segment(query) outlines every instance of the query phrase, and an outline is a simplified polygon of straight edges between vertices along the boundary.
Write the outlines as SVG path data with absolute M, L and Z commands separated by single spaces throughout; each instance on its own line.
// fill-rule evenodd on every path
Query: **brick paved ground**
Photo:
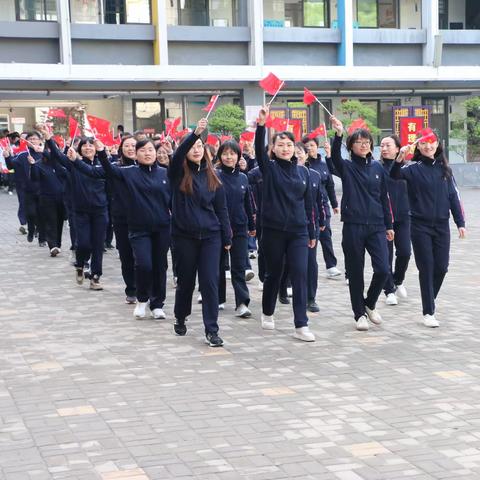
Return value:
M 93 292 L 74 284 L 74 273 L 64 254 L 55 259 L 17 233 L 16 198 L 0 194 L 0 478 L 7 480 L 79 479 L 85 480 L 150 479 L 248 480 L 293 479 L 337 480 L 384 479 L 480 479 L 480 341 L 479 337 L 480 255 L 480 190 L 463 191 L 468 216 L 469 240 L 453 239 L 451 267 L 437 306 L 441 328 L 433 331 L 421 327 L 418 285 L 413 262 L 406 282 L 411 298 L 395 308 L 379 303 L 386 323 L 366 333 L 355 332 L 344 282 L 320 279 L 318 298 L 322 311 L 310 318 L 318 342 L 308 345 L 291 339 L 291 308 L 278 306 L 278 329 L 272 333 L 260 330 L 260 292 L 252 284 L 253 319 L 235 320 L 231 303 L 221 315 L 221 331 L 226 343 L 224 349 L 210 349 L 204 345 L 198 305 L 194 309 L 186 338 L 172 335 L 172 288 L 168 291 L 167 321 L 133 321 L 131 306 L 124 305 L 117 258 L 113 251 L 105 256 L 104 292 Z M 334 220 L 336 250 L 339 254 L 339 221 Z

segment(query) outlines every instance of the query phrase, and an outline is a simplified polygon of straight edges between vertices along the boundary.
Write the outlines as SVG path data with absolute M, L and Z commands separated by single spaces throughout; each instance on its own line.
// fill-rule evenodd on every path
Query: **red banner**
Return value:
M 423 123 L 424 119 L 421 117 L 400 117 L 400 138 L 402 146 L 409 145 L 416 141 L 418 132 L 423 128 Z M 406 157 L 409 159 L 413 156 L 411 154 Z

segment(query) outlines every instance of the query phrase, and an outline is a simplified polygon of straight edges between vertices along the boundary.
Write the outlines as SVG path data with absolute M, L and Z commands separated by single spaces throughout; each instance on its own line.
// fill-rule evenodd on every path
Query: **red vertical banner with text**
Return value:
M 416 141 L 418 132 L 423 128 L 423 117 L 400 117 L 400 138 L 402 146 L 413 144 Z M 406 159 L 410 159 L 412 155 L 408 155 Z

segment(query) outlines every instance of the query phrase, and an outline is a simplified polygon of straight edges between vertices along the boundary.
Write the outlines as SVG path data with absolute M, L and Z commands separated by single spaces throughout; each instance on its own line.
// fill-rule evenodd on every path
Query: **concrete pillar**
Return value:
M 255 0 L 248 0 L 248 19 L 251 35 L 251 39 L 249 47 L 249 65 L 263 66 L 263 12 L 263 1 Z
M 154 63 L 157 65 L 169 65 L 168 50 L 167 25 L 166 6 L 166 0 L 152 0 L 152 23 L 155 28 L 154 53 Z
M 426 66 L 433 66 L 435 57 L 435 48 L 436 38 L 439 34 L 439 9 L 438 0 L 422 0 L 422 27 L 426 32 L 426 43 L 423 48 L 423 64 Z M 441 47 L 441 43 L 437 41 L 437 49 Z
M 338 27 L 341 32 L 341 42 L 338 49 L 338 66 L 354 66 L 353 45 L 353 0 L 338 0 L 337 9 L 338 7 Z
M 56 4 L 57 8 L 57 14 L 59 29 L 59 38 L 60 60 L 63 65 L 72 65 L 72 49 L 69 4 L 69 0 L 57 0 Z

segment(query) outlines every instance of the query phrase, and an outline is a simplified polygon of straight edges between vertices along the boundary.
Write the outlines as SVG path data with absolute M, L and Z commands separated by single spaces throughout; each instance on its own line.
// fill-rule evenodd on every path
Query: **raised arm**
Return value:
M 206 118 L 200 119 L 194 132 L 190 133 L 177 148 L 173 156 L 169 165 L 168 172 L 169 178 L 173 181 L 179 181 L 183 176 L 183 163 L 188 152 L 200 137 L 201 133 L 206 129 L 208 122 Z
M 265 124 L 267 117 L 269 113 L 269 108 L 265 106 L 260 109 L 256 132 L 255 135 L 255 140 L 254 144 L 255 148 L 255 156 L 259 167 L 262 174 L 265 174 L 269 166 L 270 162 L 265 145 Z
M 97 151 L 99 160 L 101 164 L 106 177 L 107 178 L 114 178 L 123 179 L 122 169 L 116 165 L 112 164 L 109 157 L 108 157 L 105 149 L 101 149 Z
M 46 138 L 46 143 L 51 153 L 51 159 L 59 163 L 63 166 L 68 170 L 71 171 L 73 168 L 72 162 L 69 159 L 67 155 L 60 151 L 55 141 L 51 138 Z M 72 148 L 68 151 L 73 150 Z
M 332 115 L 331 120 L 332 125 L 336 132 L 333 140 L 331 156 L 331 160 L 335 170 L 340 178 L 343 176 L 345 166 L 344 165 L 344 161 L 341 155 L 341 151 L 343 131 L 343 125 L 341 121 L 336 118 Z

